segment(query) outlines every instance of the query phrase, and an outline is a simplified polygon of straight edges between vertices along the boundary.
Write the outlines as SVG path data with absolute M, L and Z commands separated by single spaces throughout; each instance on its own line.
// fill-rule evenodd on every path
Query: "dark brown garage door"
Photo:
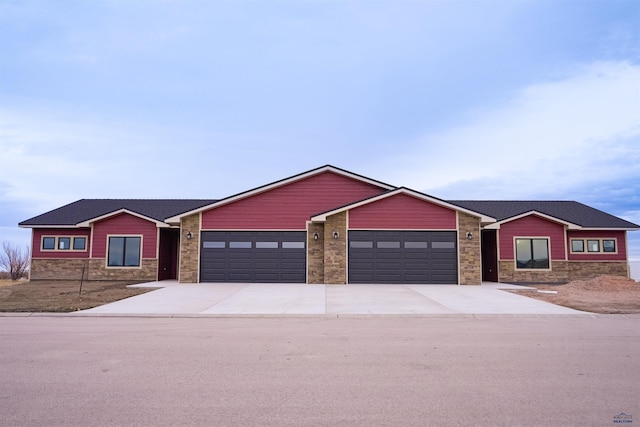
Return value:
M 457 284 L 458 280 L 457 267 L 457 233 L 452 231 L 349 231 L 349 283 L 412 284 Z
M 201 255 L 200 278 L 201 282 L 286 283 L 306 283 L 306 231 L 283 231 L 279 232 L 259 231 L 250 232 L 228 231 L 203 231 L 201 235 Z

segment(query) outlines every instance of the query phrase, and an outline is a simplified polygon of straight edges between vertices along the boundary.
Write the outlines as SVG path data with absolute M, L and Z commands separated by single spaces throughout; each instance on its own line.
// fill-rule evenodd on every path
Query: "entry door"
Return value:
M 457 233 L 453 231 L 365 231 L 349 231 L 349 283 L 421 284 L 456 284 L 458 280 L 457 273 Z
M 202 231 L 201 236 L 201 252 L 200 281 L 205 282 L 277 283 L 306 283 L 306 231 L 254 231 L 250 232 L 232 231 Z
M 496 230 L 482 230 L 481 237 L 482 274 L 482 280 L 485 281 L 498 282 L 498 270 L 497 247 L 497 234 Z

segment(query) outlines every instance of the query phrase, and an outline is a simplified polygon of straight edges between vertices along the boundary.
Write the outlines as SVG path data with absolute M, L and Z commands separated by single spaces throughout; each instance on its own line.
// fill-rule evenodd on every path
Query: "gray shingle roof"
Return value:
M 492 201 L 456 200 L 449 203 L 493 217 L 500 221 L 531 211 L 535 211 L 587 228 L 616 228 L 627 229 L 640 228 L 640 226 L 599 210 L 575 201 Z
M 22 222 L 18 225 L 26 227 L 51 226 L 72 226 L 119 210 L 125 209 L 159 221 L 163 221 L 168 218 L 215 203 L 218 200 L 208 199 L 82 199 L 72 203 Z M 536 211 L 587 228 L 607 228 L 640 229 L 638 225 L 575 201 L 485 201 L 463 200 L 448 200 L 447 202 L 457 206 L 495 218 L 499 221 L 532 211 Z
M 159 221 L 163 221 L 168 218 L 215 202 L 217 200 L 205 199 L 178 200 L 174 199 L 82 199 L 19 223 L 20 226 L 73 226 L 82 222 L 120 210 L 125 209 Z

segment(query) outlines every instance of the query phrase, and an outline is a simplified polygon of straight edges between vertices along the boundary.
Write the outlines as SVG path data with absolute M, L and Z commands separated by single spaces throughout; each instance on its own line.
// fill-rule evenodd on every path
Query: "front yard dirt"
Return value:
M 42 281 L 32 282 L 24 281 L 12 282 L 4 279 L 0 283 L 0 311 L 9 312 L 69 312 L 91 308 L 147 292 L 154 289 L 146 288 L 126 288 L 132 282 L 83 282 L 82 291 L 79 295 L 80 281 Z
M 535 290 L 513 290 L 511 292 L 559 305 L 583 311 L 607 314 L 623 314 L 640 313 L 640 283 L 633 280 L 614 276 L 601 276 L 585 281 L 575 281 L 562 285 L 546 285 L 542 284 L 526 285 L 535 288 Z M 558 293 L 541 293 L 537 290 L 557 292 Z

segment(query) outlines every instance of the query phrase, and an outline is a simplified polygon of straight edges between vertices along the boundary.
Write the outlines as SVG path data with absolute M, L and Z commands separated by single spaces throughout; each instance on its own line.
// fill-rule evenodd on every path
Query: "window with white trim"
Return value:
M 86 251 L 87 249 L 86 245 L 87 237 L 83 236 L 43 236 L 42 239 L 41 250 L 46 251 Z
M 570 239 L 570 243 L 571 253 L 599 254 L 604 253 L 617 253 L 617 240 L 614 238 L 587 238 L 585 239 Z
M 141 237 L 137 236 L 109 236 L 108 241 L 108 256 L 107 263 L 108 267 L 140 267 L 141 263 Z
M 516 238 L 515 242 L 516 258 L 516 269 L 550 269 L 549 246 L 549 238 Z

